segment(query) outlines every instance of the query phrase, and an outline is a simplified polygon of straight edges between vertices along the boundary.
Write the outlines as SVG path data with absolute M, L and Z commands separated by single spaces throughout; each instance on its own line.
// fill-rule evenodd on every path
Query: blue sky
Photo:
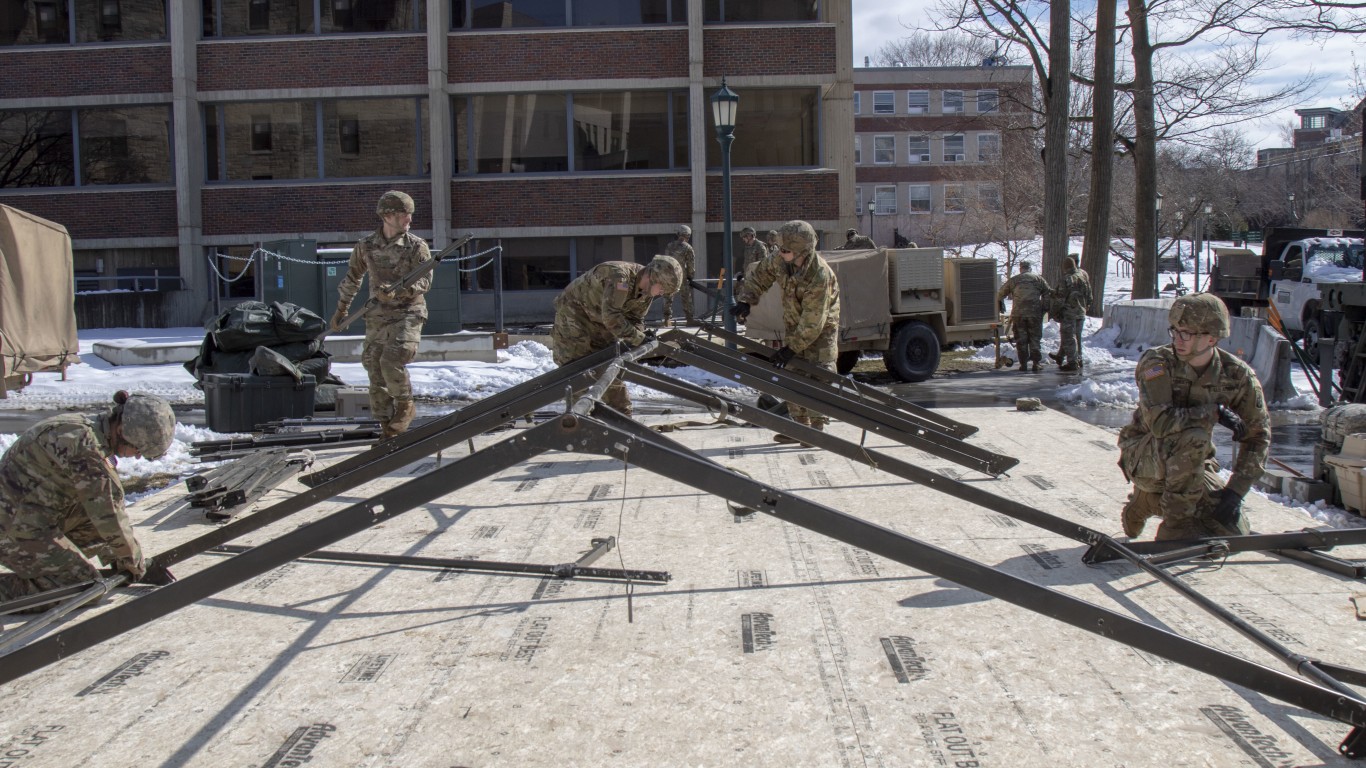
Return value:
M 1295 40 L 1285 36 L 1276 40 L 1271 58 L 1274 63 L 1264 81 L 1269 87 L 1281 82 L 1290 82 L 1311 73 L 1319 92 L 1307 94 L 1302 102 L 1294 104 L 1265 120 L 1243 126 L 1244 133 L 1257 148 L 1282 146 L 1281 126 L 1296 120 L 1293 109 L 1309 107 L 1343 107 L 1345 103 L 1352 103 L 1352 67 L 1355 62 L 1366 68 L 1366 54 L 1353 58 L 1356 51 L 1366 52 L 1366 41 L 1341 34 L 1324 41 Z M 907 35 L 912 25 L 931 26 L 928 10 L 934 6 L 933 0 L 852 0 L 854 66 L 863 66 L 864 56 L 873 57 L 883 44 Z

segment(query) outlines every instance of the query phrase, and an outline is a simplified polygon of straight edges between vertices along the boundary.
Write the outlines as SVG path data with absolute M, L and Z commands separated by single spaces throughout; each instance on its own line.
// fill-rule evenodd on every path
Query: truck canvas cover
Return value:
M 890 332 L 891 317 L 888 292 L 889 288 L 887 256 L 885 250 L 823 251 L 819 253 L 831 267 L 836 276 L 840 292 L 840 328 L 842 340 L 870 336 L 887 336 Z M 784 333 L 780 288 L 775 283 L 752 309 L 746 324 L 746 335 L 759 340 L 782 340 Z
M 78 361 L 79 355 L 74 300 L 74 273 L 70 237 L 65 227 L 9 206 L 0 205 L 0 377 L 35 372 Z

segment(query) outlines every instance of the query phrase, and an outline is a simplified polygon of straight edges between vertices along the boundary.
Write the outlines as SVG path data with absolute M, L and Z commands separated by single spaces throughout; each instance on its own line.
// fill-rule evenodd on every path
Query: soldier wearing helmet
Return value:
M 1077 254 L 1071 254 L 1064 260 L 1063 277 L 1052 293 L 1050 313 L 1059 324 L 1060 336 L 1059 352 L 1048 355 L 1060 366 L 1062 372 L 1080 372 L 1084 366 L 1081 348 L 1081 334 L 1086 314 L 1092 300 L 1092 290 L 1088 273 L 1078 267 Z
M 551 334 L 554 361 L 558 365 L 565 365 L 622 341 L 635 347 L 654 335 L 644 329 L 644 317 L 655 297 L 668 297 L 677 292 L 683 279 L 683 270 L 675 259 L 666 255 L 657 255 L 646 265 L 616 261 L 600 263 L 571 282 L 554 302 L 556 312 Z M 624 384 L 619 378 L 606 389 L 602 402 L 628 416 L 632 414 L 632 405 Z
M 1120 466 L 1134 487 L 1121 513 L 1124 531 L 1130 538 L 1140 535 L 1149 516 L 1163 519 L 1155 537 L 1160 540 L 1247 533 L 1249 527 L 1241 511 L 1241 502 L 1255 480 L 1261 476 L 1270 442 L 1269 417 L 1260 383 L 1249 365 L 1216 345 L 1230 334 L 1229 313 L 1220 298 L 1203 292 L 1176 298 L 1168 315 L 1171 344 L 1149 349 L 1142 355 L 1135 372 L 1140 398 L 1132 420 L 1119 434 Z M 1211 434 L 1216 423 L 1232 430 L 1236 459 L 1227 484 L 1220 480 Z
M 846 229 L 846 242 L 834 249 L 837 250 L 855 250 L 876 249 L 877 247 L 874 241 L 869 237 L 865 235 L 859 234 L 857 230 L 853 228 Z
M 0 602 L 98 578 L 101 572 L 90 560 L 97 557 L 106 565 L 128 575 L 133 580 L 152 579 L 124 508 L 124 491 L 115 468 L 119 457 L 160 458 L 172 443 L 175 421 L 170 405 L 160 397 L 116 392 L 113 407 L 102 415 L 64 414 L 40 421 L 21 435 L 0 460 L 0 562 L 13 573 L 0 575 Z M 171 576 L 163 569 L 155 570 L 155 583 L 165 583 Z
M 1050 292 L 1049 285 L 1042 276 L 1032 272 L 1032 263 L 1024 259 L 1019 264 L 1019 272 L 1002 284 L 996 299 L 1003 309 L 1003 300 L 1009 296 L 1012 301 L 1010 321 L 1021 372 L 1029 372 L 1031 362 L 1033 372 L 1040 372 L 1042 325 L 1044 302 Z
M 779 257 L 766 259 L 751 271 L 737 292 L 738 303 L 730 310 L 742 323 L 748 315 L 752 306 L 775 282 L 781 287 L 784 324 L 783 346 L 773 355 L 772 362 L 776 367 L 785 367 L 795 356 L 833 372 L 838 349 L 838 329 L 840 313 L 839 287 L 834 273 L 827 262 L 816 252 L 818 237 L 813 227 L 805 221 L 790 221 L 779 228 Z M 824 414 L 788 403 L 790 417 L 800 424 L 823 430 L 828 420 Z M 782 444 L 799 442 L 787 435 L 776 434 L 774 439 Z
M 681 295 L 687 325 L 694 325 L 694 315 L 693 292 L 690 282 L 694 277 L 695 253 L 689 242 L 691 235 L 691 228 L 687 225 L 678 225 L 675 230 L 677 238 L 666 245 L 665 254 L 673 258 L 681 268 L 683 277 L 678 291 Z M 672 323 L 673 309 L 673 295 L 665 294 L 663 321 L 666 327 Z
M 769 250 L 763 243 L 758 240 L 756 230 L 752 227 L 744 227 L 740 234 L 743 246 L 740 265 L 736 272 L 737 280 L 743 280 L 754 266 L 769 256 Z
M 423 326 L 428 315 L 425 298 L 432 285 L 432 273 L 426 275 L 406 289 L 389 289 L 420 264 L 432 258 L 427 242 L 409 232 L 415 207 L 412 197 L 401 191 L 388 191 L 379 198 L 377 212 L 381 220 L 380 228 L 358 242 L 351 255 L 348 270 L 339 287 L 339 302 L 331 323 L 335 330 L 345 321 L 353 301 L 368 274 L 370 294 L 377 300 L 377 305 L 367 316 L 362 362 L 368 375 L 371 412 L 380 421 L 383 437 L 391 438 L 407 430 L 415 415 L 410 380 L 405 366 L 416 356 Z

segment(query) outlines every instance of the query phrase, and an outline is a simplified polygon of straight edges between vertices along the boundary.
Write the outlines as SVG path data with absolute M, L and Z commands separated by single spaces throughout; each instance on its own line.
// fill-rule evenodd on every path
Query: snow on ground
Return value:
M 183 365 L 115 366 L 94 355 L 93 344 L 103 340 L 138 340 L 155 343 L 200 342 L 204 329 L 189 327 L 165 329 L 95 329 L 79 331 L 81 364 L 69 367 L 66 382 L 55 374 L 36 373 L 30 385 L 0 401 L 0 410 L 67 409 L 93 410 L 107 403 L 117 389 L 161 395 L 178 406 L 202 406 L 205 397 Z M 408 367 L 417 398 L 460 403 L 477 400 L 529 380 L 554 368 L 550 350 L 540 343 L 524 341 L 498 352 L 498 362 L 415 362 Z M 1092 375 L 1079 382 L 1059 385 L 1056 398 L 1079 405 L 1131 409 L 1138 398 L 1132 373 L 1141 352 L 1114 347 L 1115 330 L 1102 330 L 1100 318 L 1087 318 L 1083 338 L 1085 367 Z M 185 475 L 201 469 L 188 454 L 190 443 L 224 437 L 201 427 L 178 424 L 174 443 L 166 456 L 159 460 L 121 459 L 118 470 L 125 477 L 162 473 Z M 1324 505 L 1298 505 L 1282 496 L 1271 499 L 1301 509 L 1316 520 L 1334 526 L 1356 525 L 1361 519 L 1338 508 Z M 1124 263 L 1112 257 L 1106 282 L 1105 303 L 1129 299 L 1132 280 Z M 694 368 L 671 368 L 669 374 L 717 391 L 737 391 L 729 381 Z M 1292 381 L 1302 394 L 1272 408 L 1310 410 L 1319 408 L 1303 373 L 1296 369 Z M 349 386 L 367 386 L 368 378 L 360 363 L 334 363 L 330 371 Z M 1058 350 L 1058 325 L 1049 322 L 1044 329 L 1044 353 Z M 653 390 L 627 384 L 632 397 L 641 403 L 666 398 Z M 979 257 L 995 257 L 1004 264 L 1004 251 L 999 245 L 980 245 L 970 249 Z M 18 436 L 0 433 L 0 452 L 8 448 Z M 994 346 L 980 349 L 976 357 L 994 361 Z M 1183 281 L 1190 287 L 1194 264 L 1188 258 Z M 1179 277 L 1170 273 L 1158 276 L 1163 286 Z M 1082 253 L 1082 241 L 1072 240 L 1069 252 Z

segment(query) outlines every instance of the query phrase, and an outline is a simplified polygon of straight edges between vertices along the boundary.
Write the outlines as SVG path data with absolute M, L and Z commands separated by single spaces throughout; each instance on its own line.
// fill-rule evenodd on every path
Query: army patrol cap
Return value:
M 411 196 L 404 192 L 395 190 L 391 190 L 382 195 L 377 205 L 377 214 L 381 216 L 392 213 L 415 213 L 415 204 Z
M 687 225 L 679 225 L 675 231 L 677 235 L 684 236 L 691 236 L 691 228 Z
M 1205 293 L 1195 293 L 1178 297 L 1174 302 L 1169 312 L 1169 325 L 1174 328 L 1181 327 L 1200 333 L 1208 333 L 1219 339 L 1226 338 L 1230 335 L 1230 321 L 1227 309 L 1222 300 L 1213 294 Z
M 123 441 L 132 446 L 145 458 L 152 459 L 159 458 L 166 453 L 173 439 L 175 420 L 170 404 L 163 398 L 152 395 L 133 395 L 120 391 L 114 397 L 115 402 L 121 404 L 121 432 Z
M 748 227 L 743 228 L 740 233 L 742 236 L 747 235 L 753 236 L 757 234 L 755 228 L 746 226 Z
M 667 255 L 656 255 L 647 265 L 645 271 L 653 283 L 660 285 L 664 288 L 664 295 L 671 295 L 678 292 L 682 282 L 683 274 L 681 267 L 675 258 Z
M 818 240 L 815 230 L 809 223 L 799 220 L 794 220 L 786 223 L 778 230 L 778 244 L 780 249 L 790 251 L 799 256 L 814 251 Z

